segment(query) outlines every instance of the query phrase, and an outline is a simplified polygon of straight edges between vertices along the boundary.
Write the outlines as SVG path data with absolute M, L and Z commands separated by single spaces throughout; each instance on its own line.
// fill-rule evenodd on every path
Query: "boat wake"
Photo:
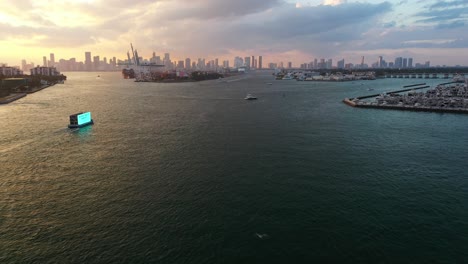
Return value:
M 20 148 L 33 142 L 34 140 L 30 139 L 32 140 L 26 140 L 22 142 L 17 143 L 9 145 L 10 146 L 2 147 L 0 149 L 0 153 L 6 153 L 15 149 Z
M 259 239 L 268 239 L 269 237 L 269 235 L 267 234 L 263 234 L 255 233 L 255 236 Z

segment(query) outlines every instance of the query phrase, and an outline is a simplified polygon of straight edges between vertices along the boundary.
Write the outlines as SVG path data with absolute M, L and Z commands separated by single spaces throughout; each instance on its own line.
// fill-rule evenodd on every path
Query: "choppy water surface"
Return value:
M 342 98 L 400 89 L 419 80 L 397 79 L 339 83 L 275 81 L 269 73 L 257 73 L 233 78 L 227 82 L 212 81 L 177 84 L 138 83 L 121 79 L 120 73 L 69 73 L 67 82 L 33 94 L 0 108 L 0 263 L 149 263 L 240 263 L 365 262 L 462 263 L 468 261 L 468 115 L 431 113 L 352 108 L 341 103 Z M 91 111 L 96 125 L 73 131 L 67 129 L 68 115 L 81 111 Z M 243 99 L 248 92 L 256 95 L 260 100 L 248 101 Z M 432 85 L 443 80 L 423 80 Z

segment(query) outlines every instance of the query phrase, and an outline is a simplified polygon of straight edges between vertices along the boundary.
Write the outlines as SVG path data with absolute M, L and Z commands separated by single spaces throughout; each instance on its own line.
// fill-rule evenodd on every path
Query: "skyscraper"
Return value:
M 50 53 L 50 60 L 49 67 L 55 67 L 55 58 L 54 53 Z
M 94 56 L 93 59 L 93 68 L 92 70 L 94 71 L 99 69 L 100 61 L 100 56 Z
M 321 58 L 323 59 L 320 59 L 320 62 L 318 66 L 319 69 L 324 69 L 326 66 L 325 59 Z
M 251 64 L 250 57 L 248 56 L 244 58 L 244 63 L 247 68 L 251 68 Z
M 47 60 L 46 56 L 43 56 L 43 66 L 46 67 L 47 67 Z
M 236 56 L 234 60 L 234 67 L 238 68 L 244 65 L 244 62 L 242 58 L 237 56 Z
M 91 71 L 92 69 L 91 52 L 85 52 L 85 70 L 87 71 Z
M 413 66 L 413 58 L 408 58 L 408 68 L 412 68 Z
M 338 61 L 337 64 L 337 68 L 342 69 L 345 67 L 345 62 L 344 57 L 343 59 Z
M 401 57 L 397 57 L 395 60 L 394 67 L 397 68 L 402 68 L 403 62 L 403 58 Z
M 167 67 L 171 67 L 172 63 L 170 59 L 170 55 L 169 53 L 165 53 L 164 55 L 163 64 Z
M 250 57 L 252 58 L 251 61 L 251 68 L 255 68 L 256 64 L 255 66 L 255 57 L 254 56 Z
M 407 68 L 407 58 L 403 58 L 402 64 L 402 68 Z
M 258 63 L 258 68 L 261 69 L 262 69 L 262 56 L 259 56 Z
M 191 65 L 191 59 L 190 58 L 186 58 L 185 61 L 185 65 L 186 69 L 190 69 Z

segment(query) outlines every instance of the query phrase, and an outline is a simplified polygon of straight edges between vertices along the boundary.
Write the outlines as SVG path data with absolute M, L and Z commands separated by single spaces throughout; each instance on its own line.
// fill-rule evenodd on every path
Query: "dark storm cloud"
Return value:
M 255 49 L 262 49 L 267 46 L 271 52 L 283 52 L 294 49 L 309 52 L 319 49 L 323 51 L 336 49 L 345 46 L 347 42 L 362 38 L 362 34 L 375 25 L 380 16 L 391 11 L 392 7 L 388 2 L 377 4 L 351 3 L 333 6 L 320 5 L 297 8 L 292 4 L 281 3 L 272 7 L 267 11 L 261 11 L 242 16 L 235 20 L 227 19 L 196 18 L 186 19 L 177 23 L 173 20 L 164 22 L 164 20 L 146 19 L 147 25 L 156 24 L 160 27 L 168 27 L 166 31 L 162 32 L 156 27 L 152 28 L 152 33 L 158 39 L 167 41 L 176 50 L 191 50 L 198 54 L 211 54 L 217 51 L 224 51 L 228 49 L 244 50 Z M 266 8 L 266 6 L 252 6 L 250 11 L 242 10 L 248 13 L 259 8 Z M 165 14 L 165 17 L 173 17 L 174 14 Z M 188 12 L 188 10 L 180 10 L 176 12 Z
M 277 6 L 283 2 L 280 0 L 234 0 L 230 1 L 210 0 L 185 0 L 181 2 L 186 6 L 181 6 L 180 10 L 174 15 L 178 18 L 197 18 L 201 19 L 226 18 L 244 16 L 249 14 L 261 12 L 275 6 Z
M 326 6 L 308 7 L 300 8 L 283 12 L 280 12 L 275 23 L 274 27 L 268 29 L 270 34 L 278 34 L 284 37 L 289 37 L 299 35 L 319 34 L 329 32 L 342 27 L 364 23 L 376 16 L 391 11 L 391 3 L 385 2 L 380 4 L 369 4 L 361 3 L 345 4 L 334 6 Z

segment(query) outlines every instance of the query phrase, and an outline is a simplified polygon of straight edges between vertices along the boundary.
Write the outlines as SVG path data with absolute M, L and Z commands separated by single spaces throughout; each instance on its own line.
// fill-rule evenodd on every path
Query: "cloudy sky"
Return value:
M 91 51 L 93 56 L 125 58 L 131 42 L 143 57 L 150 57 L 153 51 L 158 55 L 169 52 L 173 60 L 189 58 L 226 59 L 232 61 L 235 56 L 263 55 L 264 63 L 292 61 L 294 65 L 311 61 L 315 58 L 331 58 L 335 61 L 344 57 L 346 62 L 358 63 L 363 55 L 369 64 L 376 61 L 379 55 L 392 62 L 396 56 L 413 57 L 416 63 L 431 60 L 431 65 L 468 65 L 468 0 L 389 0 L 385 1 L 321 0 L 80 0 L 0 0 L 0 63 L 7 63 L 12 66 L 19 65 L 22 59 L 38 64 L 42 63 L 42 56 L 55 53 L 56 60 L 74 58 L 84 62 L 84 51 Z

